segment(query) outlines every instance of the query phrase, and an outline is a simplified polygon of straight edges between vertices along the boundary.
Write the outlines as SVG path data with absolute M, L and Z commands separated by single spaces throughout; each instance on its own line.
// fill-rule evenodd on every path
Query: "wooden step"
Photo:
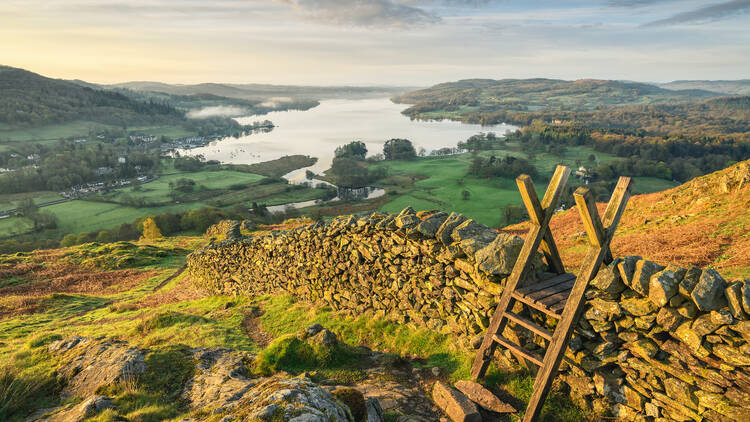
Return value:
M 543 359 L 539 356 L 533 353 L 526 350 L 499 334 L 495 334 L 497 335 L 493 335 L 493 340 L 499 344 L 500 344 L 512 351 L 514 354 L 519 355 L 529 361 L 535 364 L 541 368 L 543 364 Z
M 569 295 L 575 283 L 576 277 L 572 274 L 566 273 L 538 283 L 516 290 L 512 295 L 513 298 L 522 302 L 553 317 L 560 319 L 562 311 Z
M 532 321 L 526 318 L 509 311 L 504 312 L 505 317 L 514 322 L 522 326 L 539 335 L 549 341 L 551 341 L 552 337 L 552 333 L 546 329 L 538 325 Z

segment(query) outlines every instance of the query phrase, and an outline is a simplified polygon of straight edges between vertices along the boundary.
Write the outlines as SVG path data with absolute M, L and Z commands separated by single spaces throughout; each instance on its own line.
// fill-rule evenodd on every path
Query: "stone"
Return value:
M 746 314 L 750 315 L 750 281 L 745 280 L 742 287 L 741 292 L 741 300 L 743 309 Z
M 705 336 L 713 332 L 721 326 L 713 322 L 710 314 L 703 314 L 696 318 L 693 322 L 691 328 L 698 336 Z
M 691 350 L 695 351 L 699 350 L 702 346 L 702 337 L 691 328 L 693 321 L 687 321 L 683 323 L 675 330 L 674 335 L 681 341 L 688 346 Z
M 196 362 L 195 373 L 183 388 L 182 399 L 193 407 L 198 408 L 227 408 L 241 399 L 250 388 L 257 384 L 258 380 L 252 378 L 245 365 L 246 361 L 252 360 L 252 356 L 244 352 L 220 348 L 196 348 L 191 350 L 193 360 Z
M 677 328 L 684 318 L 673 308 L 665 307 L 660 309 L 658 313 L 656 318 L 656 322 L 667 331 L 670 332 Z
M 477 251 L 474 257 L 478 269 L 486 273 L 503 277 L 508 276 L 511 272 L 523 245 L 523 241 L 520 237 L 501 233 L 499 233 L 492 242 L 485 247 Z
M 734 281 L 727 286 L 724 293 L 728 303 L 729 309 L 733 316 L 738 319 L 747 319 L 747 315 L 743 308 L 742 292 L 743 282 L 741 281 Z
M 632 285 L 632 281 L 635 271 L 635 267 L 637 262 L 642 259 L 640 256 L 627 256 L 622 258 L 620 262 L 616 265 L 621 278 L 621 281 L 628 286 Z
M 636 263 L 632 281 L 630 285 L 631 288 L 644 296 L 649 296 L 649 290 L 650 280 L 653 275 L 663 270 L 665 267 L 654 262 L 646 260 L 641 260 Z
M 666 395 L 672 399 L 677 401 L 683 405 L 697 411 L 698 399 L 695 394 L 696 388 L 689 385 L 678 378 L 666 377 L 663 382 L 666 393 Z
M 50 422 L 81 422 L 97 415 L 103 411 L 114 407 L 110 398 L 99 395 L 95 395 L 66 410 L 63 410 L 46 418 L 41 419 Z
M 637 316 L 643 316 L 651 313 L 656 311 L 657 307 L 650 299 L 646 298 L 629 298 L 621 301 L 620 305 L 622 309 L 632 315 Z
M 436 234 L 436 238 L 441 241 L 445 245 L 450 245 L 453 241 L 452 234 L 454 229 L 467 220 L 467 217 L 460 214 L 455 213 L 451 213 L 446 219 L 443 223 L 438 230 Z
M 639 356 L 645 358 L 650 358 L 654 356 L 659 350 L 657 345 L 650 339 L 643 338 L 635 341 L 631 343 L 625 345 L 634 355 Z
M 420 223 L 419 223 L 417 227 L 417 231 L 426 237 L 433 238 L 435 237 L 439 229 L 446 220 L 448 216 L 445 212 L 439 212 L 431 215 Z
M 378 399 L 374 398 L 369 398 L 366 400 L 367 416 L 366 422 L 384 422 L 384 413 Z
M 432 397 L 436 405 L 448 415 L 453 422 L 481 422 L 482 419 L 475 404 L 462 393 L 456 390 L 440 381 L 436 381 L 432 390 Z
M 627 288 L 622 281 L 619 272 L 615 263 L 614 263 L 609 266 L 600 270 L 590 284 L 594 287 L 598 289 L 606 292 L 613 296 L 617 295 Z
M 698 267 L 692 266 L 694 267 L 689 268 L 678 288 L 678 292 L 683 296 L 690 299 L 692 292 L 699 280 L 702 273 L 702 270 Z
M 722 344 L 718 344 L 713 346 L 712 353 L 719 357 L 727 363 L 734 366 L 750 366 L 750 355 L 743 353 L 739 350 L 728 345 Z
M 407 214 L 405 215 L 400 215 L 395 218 L 395 223 L 398 228 L 405 230 L 417 227 L 422 221 L 415 215 Z
M 727 305 L 726 300 L 724 296 L 724 292 L 727 286 L 725 281 L 714 269 L 707 269 L 702 273 L 698 282 L 690 295 L 698 310 L 706 312 L 719 309 Z
M 472 381 L 460 380 L 455 383 L 454 386 L 471 400 L 482 407 L 497 413 L 515 413 L 516 409 L 512 406 L 502 401 L 486 388 L 479 384 Z
M 67 383 L 61 394 L 66 397 L 72 396 L 87 397 L 95 394 L 100 387 L 107 386 L 118 381 L 132 379 L 143 373 L 146 367 L 145 358 L 143 351 L 130 347 L 127 343 L 117 340 L 107 340 L 77 337 L 72 339 L 65 339 L 53 342 L 47 348 L 52 354 L 61 355 L 61 363 L 58 373 Z
M 678 294 L 678 286 L 680 281 L 679 274 L 668 268 L 657 273 L 652 276 L 649 282 L 648 296 L 657 306 L 661 307 L 666 305 L 672 297 Z

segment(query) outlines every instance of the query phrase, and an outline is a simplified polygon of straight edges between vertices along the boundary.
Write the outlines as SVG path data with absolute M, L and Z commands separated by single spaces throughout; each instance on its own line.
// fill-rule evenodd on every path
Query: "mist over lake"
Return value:
M 428 151 L 446 147 L 455 147 L 457 143 L 481 131 L 492 131 L 500 135 L 509 130 L 516 130 L 515 126 L 505 124 L 486 126 L 449 121 L 424 121 L 412 120 L 400 113 L 408 106 L 394 103 L 387 98 L 370 99 L 338 99 L 321 101 L 320 105 L 307 111 L 288 111 L 272 112 L 265 115 L 236 118 L 240 123 L 245 124 L 267 119 L 272 121 L 276 127 L 269 133 L 255 133 L 235 139 L 230 137 L 212 143 L 204 147 L 179 152 L 192 155 L 203 154 L 207 159 L 236 164 L 247 164 L 272 160 L 285 155 L 302 154 L 317 157 L 318 161 L 310 170 L 321 172 L 329 168 L 336 147 L 358 139 L 366 143 L 369 155 L 380 153 L 386 140 L 393 138 L 405 138 L 411 140 L 417 150 L 423 148 Z

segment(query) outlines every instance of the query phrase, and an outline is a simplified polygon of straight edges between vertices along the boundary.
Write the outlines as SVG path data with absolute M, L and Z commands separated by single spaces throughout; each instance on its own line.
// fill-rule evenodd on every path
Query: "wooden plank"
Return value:
M 589 189 L 580 186 L 574 193 L 574 197 L 586 231 L 588 235 L 590 244 L 596 247 L 600 247 L 604 244 L 605 232 L 601 222 L 593 195 Z
M 538 366 L 542 366 L 543 361 L 541 357 L 533 353 L 526 350 L 499 334 L 493 335 L 493 340 L 498 343 L 511 350 L 514 354 L 519 355 Z
M 567 298 L 566 300 L 561 301 L 551 306 L 550 308 L 553 312 L 562 313 L 567 302 Z
M 583 298 L 588 284 L 596 275 L 604 259 L 609 253 L 609 245 L 621 216 L 625 208 L 630 195 L 631 181 L 626 178 L 620 178 L 618 185 L 619 189 L 614 192 L 607 206 L 608 213 L 605 217 L 607 224 L 606 235 L 599 237 L 595 227 L 591 227 L 590 238 L 592 233 L 599 242 L 592 244 L 583 261 L 579 275 L 563 310 L 561 319 L 553 334 L 553 338 L 545 354 L 542 366 L 535 381 L 533 392 L 522 422 L 533 422 L 538 416 L 541 411 L 543 402 L 553 381 L 552 376 L 556 373 L 563 356 L 573 330 L 583 309 Z M 583 201 L 587 211 L 579 204 L 579 209 L 584 220 L 587 212 L 590 216 L 588 223 L 592 223 L 599 217 L 595 207 L 591 213 L 590 205 L 594 201 L 587 201 L 583 194 L 576 196 L 576 202 Z
M 471 372 L 473 379 L 477 379 L 485 374 L 495 347 L 497 343 L 493 340 L 493 336 L 503 331 L 506 319 L 502 317 L 513 301 L 513 294 L 520 280 L 524 278 L 528 269 L 529 261 L 540 245 L 548 228 L 549 221 L 559 201 L 571 170 L 564 166 L 558 166 L 542 200 L 543 217 L 539 219 L 539 224 L 532 224 L 512 271 L 507 281 L 499 302 L 491 319 L 487 332 L 474 360 Z M 518 184 L 528 187 L 523 178 Z M 527 191 L 532 191 L 533 185 L 532 183 Z
M 538 303 L 521 295 L 514 294 L 513 299 L 517 300 L 531 307 L 544 313 L 557 319 L 560 319 L 561 316 L 559 312 L 553 311 L 545 306 Z
M 575 279 L 575 275 L 568 273 L 562 274 L 552 278 L 539 283 L 524 287 L 516 290 L 517 293 L 526 295 L 535 291 L 541 290 L 567 281 Z
M 509 311 L 506 311 L 504 314 L 507 318 L 537 334 L 549 341 L 552 339 L 552 333 L 546 329 L 542 327 L 530 320 L 526 318 Z
M 569 296 L 571 291 L 574 286 L 573 281 L 564 289 L 555 294 L 550 295 L 541 299 L 535 300 L 540 304 L 552 309 L 554 305 L 561 301 L 565 301 Z
M 526 295 L 527 297 L 540 303 L 544 303 L 542 300 L 559 293 L 559 292 L 568 291 L 573 287 L 575 279 L 572 279 L 567 281 Z

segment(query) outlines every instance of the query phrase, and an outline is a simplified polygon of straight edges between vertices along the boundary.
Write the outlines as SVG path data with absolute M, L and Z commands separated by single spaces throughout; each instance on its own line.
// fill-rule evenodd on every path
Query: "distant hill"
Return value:
M 188 85 L 143 81 L 135 81 L 111 85 L 104 85 L 103 88 L 123 88 L 138 91 L 147 91 L 165 93 L 175 95 L 192 95 L 205 94 L 237 99 L 261 101 L 274 97 L 288 97 L 296 99 L 304 99 L 355 98 L 389 96 L 402 93 L 414 88 L 396 87 L 364 86 L 334 86 L 328 87 L 258 84 L 235 84 L 205 83 Z
M 616 256 L 637 255 L 659 262 L 669 262 L 684 266 L 695 265 L 704 266 L 713 265 L 727 277 L 750 278 L 750 173 L 750 159 L 711 174 L 696 178 L 684 184 L 662 192 L 634 196 L 630 201 L 612 243 L 613 252 Z M 585 233 L 576 207 L 554 215 L 551 222 L 552 231 L 565 262 L 575 270 L 582 260 L 585 253 Z M 507 227 L 503 230 L 519 234 L 526 233 L 528 222 Z M 599 210 L 602 214 L 606 204 L 599 204 Z
M 662 88 L 672 90 L 701 90 L 733 95 L 750 95 L 750 79 L 742 80 L 680 80 L 656 85 Z
M 563 108 L 570 110 L 592 110 L 604 106 L 618 106 L 695 101 L 720 96 L 719 93 L 701 90 L 675 91 L 644 83 L 588 79 L 570 81 L 551 79 L 505 79 L 501 80 L 481 79 L 470 79 L 454 82 L 442 83 L 429 88 L 415 91 L 395 97 L 394 100 L 401 103 L 414 104 L 434 102 L 459 107 L 475 107 L 490 108 L 501 107 L 507 110 L 528 111 Z
M 139 102 L 115 92 L 93 88 L 68 81 L 48 78 L 22 69 L 0 66 L 0 123 L 9 128 L 27 127 L 69 122 L 82 120 L 114 125 L 144 125 L 158 123 L 176 122 L 184 119 L 183 114 L 170 106 L 151 102 Z

